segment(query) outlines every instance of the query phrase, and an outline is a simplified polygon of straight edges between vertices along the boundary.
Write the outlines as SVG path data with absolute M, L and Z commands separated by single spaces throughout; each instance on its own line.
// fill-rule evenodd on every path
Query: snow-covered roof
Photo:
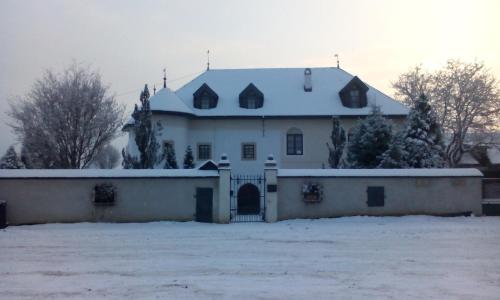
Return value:
M 327 116 L 335 115 L 342 116 L 352 116 L 367 115 L 370 110 L 370 105 L 363 108 L 350 108 L 343 106 L 338 92 L 355 77 L 342 69 L 329 67 L 327 68 L 311 68 L 312 92 L 304 92 L 304 68 L 274 68 L 252 69 L 232 69 L 210 70 L 203 73 L 176 91 L 176 95 L 182 100 L 186 107 L 180 106 L 176 98 L 172 96 L 174 104 L 167 108 L 162 107 L 168 105 L 160 95 L 161 91 L 151 99 L 152 109 L 172 111 L 177 106 L 183 112 L 191 111 L 196 116 Z M 405 115 L 409 112 L 405 106 L 371 86 L 367 84 L 368 88 L 367 96 L 369 104 L 375 104 L 381 107 L 383 114 L 388 115 Z M 201 87 L 205 82 L 219 97 L 217 106 L 212 109 L 198 109 L 193 107 L 193 93 Z M 254 109 L 247 109 L 239 107 L 239 95 L 252 82 L 264 95 L 264 104 L 262 108 Z M 157 102 L 153 107 L 153 101 Z
M 4 169 L 0 171 L 0 179 L 17 178 L 140 178 L 144 177 L 144 178 L 187 177 L 218 177 L 218 171 L 190 169 Z
M 442 168 L 444 169 L 319 169 L 315 170 L 309 169 L 278 169 L 278 176 L 283 177 L 482 177 L 483 175 L 479 170 L 472 168 L 464 168 L 448 169 Z
M 152 111 L 159 111 L 179 113 L 188 114 L 193 114 L 193 112 L 176 94 L 167 87 L 160 90 L 153 96 L 150 99 L 150 107 Z
M 474 158 L 470 152 L 465 152 L 462 156 L 459 163 L 461 165 L 479 165 L 479 162 Z
M 487 149 L 487 155 L 489 159 L 491 164 L 500 164 L 500 151 L 499 149 L 495 147 L 492 147 Z

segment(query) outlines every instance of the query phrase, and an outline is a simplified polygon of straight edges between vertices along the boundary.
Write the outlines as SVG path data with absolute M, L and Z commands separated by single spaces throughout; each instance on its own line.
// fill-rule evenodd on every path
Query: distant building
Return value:
M 348 133 L 358 120 L 370 113 L 370 105 L 374 104 L 380 106 L 382 113 L 397 124 L 402 124 L 409 110 L 400 103 L 342 69 L 341 68 L 281 68 L 208 70 L 174 92 L 167 88 L 160 89 L 150 100 L 154 123 L 160 122 L 162 126 L 161 137 L 162 147 L 174 147 L 180 166 L 186 148 L 189 144 L 193 149 L 197 167 L 208 160 L 218 160 L 221 154 L 226 153 L 231 162 L 234 172 L 242 174 L 260 174 L 268 154 L 273 154 L 280 168 L 321 168 L 328 165 L 328 151 L 326 144 L 330 139 L 333 117 L 339 117 L 341 125 Z M 134 155 L 138 155 L 132 131 L 128 131 L 131 120 L 123 129 L 129 132 L 128 152 Z
M 500 149 L 493 147 L 478 147 L 474 149 L 464 153 L 459 163 L 458 167 L 473 168 L 477 168 L 483 173 L 485 178 L 500 178 Z

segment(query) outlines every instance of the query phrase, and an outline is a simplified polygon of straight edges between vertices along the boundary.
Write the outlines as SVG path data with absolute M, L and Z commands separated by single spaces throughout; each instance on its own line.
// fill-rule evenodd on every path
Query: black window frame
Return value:
M 287 155 L 303 155 L 304 151 L 303 150 L 303 134 L 301 133 L 287 133 L 286 140 L 286 151 Z M 300 140 L 300 143 L 298 143 L 298 140 Z
M 198 143 L 197 146 L 197 160 L 208 160 L 212 159 L 212 147 L 211 143 Z M 205 148 L 203 151 L 202 148 Z M 206 154 L 208 151 L 208 155 Z
M 241 144 L 241 159 L 246 161 L 249 160 L 256 160 L 257 158 L 257 154 L 256 143 L 252 142 L 246 142 Z M 253 149 L 249 152 L 248 152 L 246 148 L 247 148 L 250 147 Z M 251 153 L 250 152 L 254 155 L 250 157 L 245 154 Z

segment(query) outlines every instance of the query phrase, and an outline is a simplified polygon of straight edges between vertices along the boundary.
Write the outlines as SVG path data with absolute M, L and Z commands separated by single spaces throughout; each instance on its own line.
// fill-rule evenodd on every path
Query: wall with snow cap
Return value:
M 279 169 L 278 174 L 278 216 L 279 220 L 299 218 L 318 218 L 357 215 L 407 215 L 414 214 L 437 215 L 450 215 L 470 212 L 476 215 L 482 215 L 481 202 L 482 173 L 475 169 L 445 169 L 357 170 L 350 169 L 340 170 L 289 170 Z M 323 200 L 318 203 L 307 203 L 303 201 L 302 186 L 309 183 L 322 185 L 323 191 Z M 378 207 L 371 207 L 367 205 L 367 187 L 384 187 L 385 193 L 384 206 Z
M 0 199 L 7 202 L 7 220 L 10 225 L 64 222 L 141 222 L 167 220 L 187 221 L 194 220 L 196 211 L 196 201 L 195 196 L 197 187 L 204 187 L 213 188 L 213 219 L 217 220 L 219 176 L 217 171 L 183 170 L 177 170 L 0 170 Z M 116 197 L 115 204 L 111 206 L 100 206 L 94 204 L 94 186 L 104 183 L 111 183 L 116 189 Z

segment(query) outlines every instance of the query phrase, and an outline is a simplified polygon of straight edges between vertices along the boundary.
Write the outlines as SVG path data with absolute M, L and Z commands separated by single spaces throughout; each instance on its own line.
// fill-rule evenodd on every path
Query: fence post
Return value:
M 270 223 L 278 221 L 278 188 L 277 174 L 278 170 L 277 168 L 277 164 L 272 154 L 270 154 L 265 162 L 265 175 L 266 181 L 265 194 L 266 204 L 265 221 Z
M 230 162 L 227 157 L 227 154 L 222 154 L 220 159 L 218 163 L 219 181 L 218 209 L 217 213 L 216 222 L 219 223 L 230 223 L 230 185 L 231 169 Z

